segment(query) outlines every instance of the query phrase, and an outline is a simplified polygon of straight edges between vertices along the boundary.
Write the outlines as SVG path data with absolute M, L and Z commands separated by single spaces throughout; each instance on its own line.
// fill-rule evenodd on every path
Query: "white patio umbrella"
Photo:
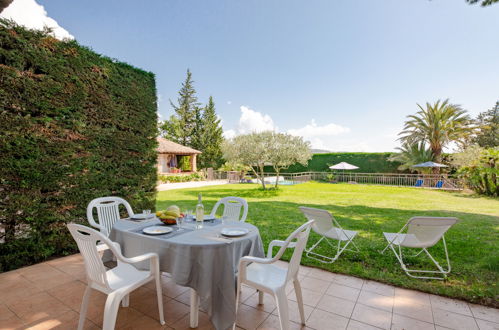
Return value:
M 339 163 L 331 166 L 328 168 L 335 170 L 342 170 L 343 172 L 343 177 L 344 175 L 344 171 L 347 170 L 352 170 L 360 168 L 356 166 L 345 162 L 341 162 Z

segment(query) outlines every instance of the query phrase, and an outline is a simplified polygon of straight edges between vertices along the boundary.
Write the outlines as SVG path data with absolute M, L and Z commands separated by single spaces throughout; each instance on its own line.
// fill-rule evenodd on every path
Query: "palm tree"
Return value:
M 411 144 L 406 142 L 402 144 L 402 146 L 397 148 L 399 152 L 391 155 L 387 160 L 395 162 L 400 162 L 401 164 L 397 169 L 403 171 L 408 169 L 412 171 L 424 172 L 428 172 L 428 168 L 419 168 L 415 169 L 411 166 L 421 163 L 429 161 L 433 161 L 433 154 L 431 150 L 423 143 L 415 143 Z
M 425 108 L 417 104 L 420 109 L 415 115 L 409 115 L 403 130 L 400 134 L 402 143 L 412 144 L 417 143 L 423 143 L 428 145 L 436 162 L 441 162 L 443 149 L 453 142 L 462 144 L 465 138 L 471 134 L 470 119 L 466 111 L 462 109 L 459 105 L 450 104 L 448 99 L 442 102 L 439 100 L 432 104 L 427 102 Z

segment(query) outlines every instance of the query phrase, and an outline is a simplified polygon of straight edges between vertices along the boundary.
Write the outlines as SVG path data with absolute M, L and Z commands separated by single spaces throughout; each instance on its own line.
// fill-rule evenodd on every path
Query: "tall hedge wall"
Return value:
M 86 206 L 93 198 L 111 195 L 125 197 L 136 210 L 154 208 L 156 175 L 155 162 L 157 107 L 154 75 L 95 53 L 74 41 L 61 42 L 42 32 L 29 31 L 5 21 L 0 21 L 0 181 L 0 272 L 76 251 L 74 243 L 65 226 L 69 222 L 86 223 Z
M 388 157 L 393 153 L 386 152 L 382 153 L 344 152 L 333 153 L 315 154 L 309 162 L 307 167 L 300 164 L 293 165 L 283 172 L 292 173 L 311 171 L 320 171 L 318 172 L 330 171 L 329 166 L 342 162 L 346 162 L 358 166 L 359 170 L 354 170 L 354 172 L 371 173 L 394 173 L 398 172 L 397 168 L 401 163 L 388 161 Z M 270 166 L 267 171 L 272 172 L 273 170 Z

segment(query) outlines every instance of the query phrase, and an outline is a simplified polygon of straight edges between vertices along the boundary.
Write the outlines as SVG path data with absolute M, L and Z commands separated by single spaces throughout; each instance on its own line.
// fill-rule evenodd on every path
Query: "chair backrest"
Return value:
M 216 203 L 211 212 L 210 216 L 215 216 L 218 209 L 223 204 L 224 208 L 222 216 L 226 218 L 231 221 L 245 221 L 247 217 L 248 211 L 248 205 L 246 200 L 242 198 L 236 197 L 226 197 L 221 199 Z M 241 208 L 242 210 L 242 216 L 241 213 Z
M 126 208 L 128 215 L 131 216 L 134 214 L 132 209 L 129 203 L 125 199 L 118 197 L 111 196 L 105 197 L 97 198 L 91 201 L 87 207 L 87 219 L 90 225 L 99 228 L 101 232 L 108 236 L 115 222 L 120 219 L 120 212 L 119 208 L 121 204 Z M 93 210 L 95 207 L 97 211 L 98 222 L 96 222 L 93 216 Z
M 422 186 L 424 181 L 422 180 L 424 179 L 418 179 L 415 184 L 416 187 L 418 187 Z
M 430 247 L 436 244 L 442 237 L 449 228 L 459 221 L 456 217 L 414 217 L 408 220 L 407 227 L 408 225 L 407 233 L 415 236 L 426 247 Z
M 439 180 L 439 182 L 438 180 L 435 186 L 437 188 L 442 188 L 444 183 L 444 182 L 443 180 Z
M 294 250 L 291 258 L 289 262 L 287 275 L 286 280 L 294 279 L 298 273 L 299 267 L 303 252 L 307 244 L 311 228 L 315 220 L 310 220 L 295 230 L 286 240 L 284 246 L 288 246 L 290 242 L 296 239 Z
M 306 207 L 300 206 L 299 209 L 305 216 L 309 220 L 315 220 L 312 226 L 313 231 L 320 235 L 324 235 L 324 233 L 329 232 L 328 235 L 335 239 L 339 239 L 340 235 L 343 230 L 339 224 L 333 216 L 326 210 Z M 330 230 L 334 228 L 338 230 Z
M 109 289 L 106 273 L 106 268 L 105 268 L 97 248 L 97 242 L 102 242 L 106 244 L 111 248 L 112 243 L 107 237 L 93 229 L 82 225 L 74 224 L 68 224 L 67 226 L 71 234 L 78 246 L 80 252 L 84 260 L 87 278 L 87 280 L 92 282 L 93 284 L 105 289 Z

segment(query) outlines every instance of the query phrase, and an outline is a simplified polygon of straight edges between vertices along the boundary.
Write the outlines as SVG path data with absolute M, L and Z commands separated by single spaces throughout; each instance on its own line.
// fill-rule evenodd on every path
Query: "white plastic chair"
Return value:
M 134 213 L 129 203 L 125 199 L 118 197 L 110 196 L 106 197 L 97 198 L 93 200 L 88 204 L 87 209 L 87 219 L 90 225 L 98 229 L 103 234 L 108 237 L 115 222 L 120 219 L 120 215 L 119 206 L 122 205 L 125 207 L 130 218 Z M 93 210 L 95 207 L 97 211 L 98 222 L 94 221 Z
M 398 233 L 383 233 L 388 242 L 388 244 L 382 252 L 382 254 L 390 247 L 400 263 L 402 268 L 408 276 L 415 278 L 428 279 L 437 279 L 444 280 L 451 269 L 444 233 L 460 220 L 454 217 L 412 217 Z M 421 248 L 422 250 L 414 256 L 417 256 L 423 252 L 428 256 L 438 269 L 438 271 L 426 270 L 408 269 L 403 260 L 403 256 L 401 247 L 414 248 Z M 442 238 L 447 264 L 447 270 L 444 270 L 440 265 L 428 251 L 427 249 L 438 243 Z M 415 276 L 410 273 L 440 274 L 444 277 L 424 276 Z M 394 246 L 398 246 L 398 254 L 394 247 Z M 407 227 L 407 234 L 402 233 Z
M 164 326 L 162 291 L 161 287 L 158 255 L 154 253 L 149 253 L 131 258 L 125 258 L 121 253 L 119 244 L 111 241 L 102 234 L 89 227 L 75 224 L 67 224 L 68 228 L 76 242 L 84 260 L 87 278 L 87 284 L 80 310 L 80 314 L 78 330 L 83 329 L 88 307 L 89 300 L 92 288 L 108 295 L 105 305 L 103 324 L 103 330 L 109 330 L 114 329 L 120 302 L 122 302 L 123 307 L 128 307 L 129 303 L 129 293 L 141 286 L 153 280 L 156 282 L 157 298 L 159 310 L 160 323 Z M 117 258 L 117 267 L 106 271 L 96 246 L 97 241 L 105 243 Z M 145 271 L 138 270 L 131 264 L 143 261 L 149 259 L 150 261 L 150 271 Z
M 299 308 L 302 325 L 305 321 L 301 288 L 298 278 L 298 274 L 301 257 L 306 246 L 308 238 L 313 221 L 308 221 L 297 229 L 284 241 L 278 240 L 274 240 L 269 244 L 267 258 L 262 258 L 247 256 L 240 259 L 238 270 L 236 307 L 236 316 L 240 298 L 241 288 L 242 283 L 255 288 L 259 291 L 259 303 L 263 304 L 263 293 L 271 294 L 275 298 L 279 316 L 281 329 L 288 329 L 290 328 L 287 298 L 285 289 L 287 284 L 291 281 L 293 282 Z M 279 260 L 287 248 L 294 248 L 292 256 L 287 269 L 276 266 L 274 263 Z M 272 251 L 274 246 L 281 246 L 276 255 L 272 258 Z M 295 238 L 297 242 L 292 242 Z M 234 330 L 236 325 L 234 322 Z
M 210 214 L 210 216 L 214 217 L 220 205 L 224 205 L 223 217 L 230 221 L 240 221 L 244 222 L 246 220 L 248 212 L 248 205 L 246 200 L 242 198 L 236 197 L 226 197 L 219 200 L 214 206 Z M 241 209 L 243 209 L 242 215 L 241 214 Z
M 316 233 L 322 236 L 311 248 L 305 250 L 307 257 L 317 260 L 323 263 L 332 263 L 336 261 L 342 253 L 346 250 L 357 252 L 360 251 L 353 241 L 358 232 L 349 230 L 344 230 L 333 216 L 327 210 L 305 207 L 299 207 L 299 208 L 308 220 L 316 220 L 311 229 Z M 333 257 L 326 256 L 313 252 L 324 239 L 333 249 L 336 249 L 336 255 Z M 347 247 L 351 242 L 355 249 L 356 250 L 347 249 Z M 338 241 L 337 245 L 335 247 L 330 241 L 330 239 Z M 344 242 L 343 246 L 340 245 Z

